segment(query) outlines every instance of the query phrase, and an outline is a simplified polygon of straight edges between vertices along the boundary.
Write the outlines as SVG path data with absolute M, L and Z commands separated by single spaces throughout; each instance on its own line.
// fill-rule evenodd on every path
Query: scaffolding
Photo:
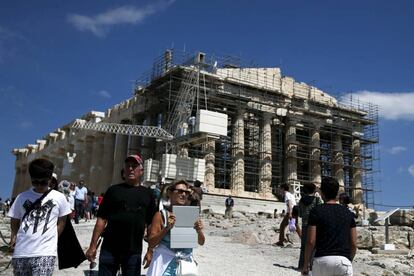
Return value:
M 135 95 L 153 100 L 145 115 L 137 117 L 138 124 L 150 115 L 152 123 L 170 130 L 169 124 L 178 124 L 172 120 L 179 117 L 171 113 L 177 105 L 185 106 L 187 110 L 186 117 L 194 117 L 199 107 L 228 114 L 228 137 L 224 136 L 215 141 L 214 152 L 214 184 L 216 188 L 232 189 L 232 178 L 235 174 L 235 148 L 243 155 L 243 178 L 245 192 L 260 192 L 262 182 L 270 181 L 271 192 L 279 197 L 278 186 L 293 180 L 300 185 L 319 181 L 314 170 L 320 170 L 320 176 L 338 176 L 338 170 L 342 173 L 344 189 L 352 198 L 355 178 L 357 173 L 362 175 L 362 189 L 365 197 L 364 202 L 369 207 L 374 206 L 374 176 L 378 171 L 379 158 L 378 149 L 379 134 L 378 129 L 378 106 L 360 101 L 352 97 L 346 98 L 335 98 L 314 87 L 283 76 L 279 68 L 259 68 L 243 62 L 239 57 L 207 55 L 199 52 L 195 53 L 181 52 L 170 49 L 161 56 L 155 59 L 151 70 L 143 74 L 136 82 Z M 270 148 L 264 148 L 262 136 L 264 118 L 270 114 Z M 207 153 L 202 145 L 188 145 L 188 157 L 204 158 Z M 238 130 L 235 119 L 243 110 L 243 141 L 235 144 L 233 137 Z M 152 143 L 153 150 L 145 158 L 159 158 L 167 149 L 160 143 Z M 287 132 L 292 117 L 294 117 L 295 137 L 293 141 L 286 140 Z M 289 176 L 289 161 L 296 165 L 296 173 L 293 177 Z M 183 89 L 192 90 L 192 98 L 183 99 Z M 189 132 L 191 133 L 192 122 L 188 121 Z M 270 165 L 270 176 L 266 169 Z M 193 91 L 195 82 L 198 88 Z

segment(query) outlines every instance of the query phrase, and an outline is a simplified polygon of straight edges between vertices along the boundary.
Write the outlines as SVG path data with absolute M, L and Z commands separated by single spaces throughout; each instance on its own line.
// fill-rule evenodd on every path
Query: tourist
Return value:
M 289 220 L 294 219 L 295 219 L 295 223 L 296 231 L 298 234 L 300 238 L 301 236 L 301 230 L 298 224 L 298 218 L 296 215 L 296 210 L 294 215 L 293 210 L 296 205 L 296 201 L 293 194 L 289 192 L 289 185 L 285 183 L 281 185 L 282 190 L 284 194 L 284 198 L 286 206 L 286 212 L 284 216 L 280 225 L 279 231 L 279 239 L 277 243 L 275 244 L 278 246 L 284 246 L 285 236 L 285 230 L 289 223 Z
M 226 198 L 225 203 L 225 208 L 226 206 L 225 213 L 225 218 L 232 218 L 233 214 L 234 201 L 231 195 L 230 195 Z
M 84 216 L 85 222 L 92 219 L 93 218 L 92 213 L 93 215 L 94 201 L 94 194 L 92 191 L 88 190 L 87 195 L 87 199 L 84 211 Z
M 96 256 L 99 237 L 103 234 L 103 241 L 99 261 L 99 275 L 115 275 L 120 267 L 124 276 L 133 275 L 141 275 L 141 255 L 143 238 L 145 230 L 145 226 L 149 226 L 156 211 L 153 195 L 150 189 L 141 185 L 140 180 L 143 173 L 143 163 L 141 157 L 137 155 L 130 155 L 125 160 L 124 165 L 123 176 L 126 182 L 109 187 L 105 194 L 98 211 L 97 218 L 90 244 L 86 254 L 89 261 L 93 262 Z
M 312 209 L 309 216 L 308 223 L 307 243 L 305 250 L 305 255 L 302 273 L 307 275 L 309 271 L 312 252 L 315 247 L 315 256 L 313 261 L 312 270 L 312 275 L 353 275 L 352 262 L 356 252 L 356 224 L 353 216 L 345 206 L 338 204 L 336 200 L 339 188 L 338 181 L 331 177 L 325 177 L 322 181 L 320 190 L 325 203 L 317 206 Z
M 202 200 L 204 192 L 203 188 L 200 186 L 202 186 L 202 182 L 198 180 L 197 179 L 194 183 L 193 187 L 192 188 L 199 196 L 200 200 Z
M 172 276 L 176 275 L 177 263 L 178 259 L 187 260 L 194 262 L 192 254 L 193 248 L 177 249 L 172 249 L 170 246 L 170 231 L 174 226 L 176 219 L 173 213 L 173 206 L 180 205 L 188 205 L 188 197 L 191 193 L 189 185 L 183 180 L 181 180 L 168 187 L 168 194 L 171 204 L 169 208 L 156 213 L 152 221 L 149 237 L 149 242 L 147 254 L 145 255 L 144 262 L 145 267 L 150 266 L 146 275 L 152 276 L 167 275 Z M 203 224 L 200 218 L 195 221 L 194 225 L 197 235 L 198 244 L 202 246 L 205 242 L 205 237 L 203 231 Z
M 339 196 L 339 203 L 347 208 L 353 215 L 355 219 L 359 217 L 358 216 L 354 209 L 349 206 L 350 202 L 350 197 L 345 193 L 341 193 Z
M 45 159 L 35 159 L 29 165 L 29 172 L 33 186 L 26 191 L 18 195 L 10 209 L 8 216 L 11 217 L 11 246 L 14 246 L 14 250 L 12 260 L 14 275 L 52 275 L 53 273 L 57 252 L 58 237 L 62 232 L 65 226 L 66 220 L 66 216 L 71 213 L 69 204 L 64 195 L 59 192 L 49 188 L 54 167 L 53 163 Z
M 83 218 L 85 214 L 84 213 L 88 200 L 87 194 L 88 192 L 87 188 L 84 185 L 84 180 L 80 180 L 77 186 L 76 186 L 74 195 L 75 201 L 75 223 L 78 224 L 79 222 L 79 218 Z
M 70 216 L 73 212 L 74 200 L 70 193 L 70 184 L 67 180 L 62 180 L 58 185 L 57 175 L 53 173 L 51 182 L 49 187 L 63 194 L 70 206 L 72 213 L 66 216 L 66 221 L 65 226 L 62 232 L 58 238 L 58 247 L 57 251 L 58 255 L 58 266 L 60 270 L 72 267 L 78 267 L 86 258 L 83 250 L 80 244 L 73 227 L 71 221 L 71 216 Z
M 302 229 L 300 255 L 298 266 L 298 270 L 301 271 L 303 267 L 305 247 L 306 245 L 307 235 L 308 219 L 310 211 L 316 206 L 323 203 L 323 202 L 319 197 L 315 196 L 316 185 L 312 183 L 305 183 L 302 190 L 304 194 L 301 198 L 298 205 L 299 207 L 299 215 L 302 219 Z

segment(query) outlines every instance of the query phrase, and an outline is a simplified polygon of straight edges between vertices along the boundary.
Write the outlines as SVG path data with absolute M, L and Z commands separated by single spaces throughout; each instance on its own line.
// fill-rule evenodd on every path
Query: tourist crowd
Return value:
M 46 159 L 35 159 L 29 165 L 32 187 L 17 196 L 13 203 L 8 200 L 1 202 L 2 212 L 11 218 L 11 238 L 10 245 L 13 251 L 12 265 L 15 275 L 53 275 L 56 259 L 60 269 L 76 267 L 85 260 L 89 259 L 91 270 L 96 264 L 95 260 L 99 249 L 99 275 L 117 275 L 119 270 L 125 275 L 141 275 L 141 266 L 148 268 L 147 275 L 197 275 L 197 264 L 193 256 L 193 248 L 205 243 L 203 224 L 199 216 L 204 190 L 198 180 L 191 184 L 179 179 L 170 185 L 161 182 L 148 188 L 140 184 L 143 171 L 143 161 L 139 155 L 130 155 L 125 159 L 122 171 L 122 183 L 110 186 L 106 192 L 98 197 L 88 189 L 82 179 L 76 184 L 66 180 L 58 181 L 52 162 Z M 289 241 L 285 237 L 285 230 L 299 235 L 301 239 L 301 247 L 297 269 L 304 275 L 309 275 L 312 270 L 312 275 L 352 275 L 352 261 L 356 252 L 356 214 L 350 211 L 349 205 L 350 201 L 348 194 L 340 194 L 340 205 L 337 201 L 340 186 L 333 177 L 327 177 L 322 179 L 319 189 L 313 184 L 304 184 L 301 199 L 297 202 L 288 185 L 281 184 L 286 207 L 280 227 L 279 240 L 275 245 L 283 247 Z M 76 224 L 83 220 L 86 222 L 96 217 L 96 220 L 89 247 L 84 254 L 72 225 L 72 221 Z M 235 200 L 229 195 L 225 201 L 226 210 L 224 219 L 232 219 Z M 194 215 L 189 227 L 193 232 L 180 228 L 182 223 L 191 216 L 192 211 Z M 142 244 L 143 239 L 148 242 L 143 264 L 141 264 Z M 183 242 L 173 241 L 173 237 L 184 234 L 190 237 Z M 183 215 L 179 210 L 185 210 L 187 215 Z M 299 217 L 303 223 L 299 227 Z

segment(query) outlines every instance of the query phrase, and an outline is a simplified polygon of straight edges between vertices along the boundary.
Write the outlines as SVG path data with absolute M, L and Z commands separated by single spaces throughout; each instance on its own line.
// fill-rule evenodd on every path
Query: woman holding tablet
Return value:
M 179 180 L 169 187 L 167 193 L 171 203 L 168 209 L 156 213 L 152 221 L 149 236 L 148 250 L 144 259 L 144 267 L 149 267 L 147 274 L 157 276 L 162 275 L 167 276 L 175 276 L 176 274 L 178 263 L 183 261 L 188 263 L 189 262 L 194 266 L 195 266 L 192 254 L 192 248 L 171 248 L 171 230 L 174 226 L 176 222 L 176 218 L 173 212 L 174 206 L 182 206 L 189 205 L 189 201 L 188 198 L 191 192 L 189 185 L 183 180 Z M 198 244 L 203 245 L 205 241 L 205 237 L 203 231 L 203 223 L 199 217 L 194 224 L 194 228 L 196 232 Z

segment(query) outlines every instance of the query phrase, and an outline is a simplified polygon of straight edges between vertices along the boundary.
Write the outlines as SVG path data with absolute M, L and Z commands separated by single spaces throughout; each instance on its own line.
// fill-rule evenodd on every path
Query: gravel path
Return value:
M 275 224 L 271 219 L 264 223 L 260 222 L 254 223 L 250 225 L 243 224 L 227 228 L 221 228 L 205 220 L 206 245 L 195 249 L 194 254 L 195 258 L 199 264 L 199 271 L 201 276 L 219 276 L 223 275 L 228 276 L 235 275 L 240 276 L 249 275 L 281 275 L 285 276 L 296 275 L 300 275 L 300 273 L 294 269 L 297 264 L 299 252 L 299 244 L 294 244 L 284 248 L 271 246 L 270 242 L 258 243 L 247 245 L 248 241 L 242 242 L 234 242 L 235 238 L 239 232 L 254 229 L 264 228 L 267 222 L 269 226 Z M 354 275 L 414 275 L 414 270 L 412 264 L 413 258 L 405 256 L 373 255 L 369 251 L 359 250 L 353 264 L 354 266 Z M 86 250 L 89 243 L 94 225 L 94 221 L 89 222 L 82 222 L 78 225 L 75 225 L 75 230 L 82 247 Z M 60 272 L 56 267 L 54 275 L 97 275 L 97 267 L 94 272 L 89 270 L 89 263 L 86 261 L 76 269 L 67 269 Z M 11 268 L 0 273 L 0 275 L 13 275 Z M 144 253 L 146 249 L 146 244 L 144 241 Z M 8 261 L 3 258 L 2 263 Z M 145 275 L 145 269 L 141 273 Z M 271 237 L 272 242 L 275 237 Z M 241 224 L 237 222 L 234 224 Z

